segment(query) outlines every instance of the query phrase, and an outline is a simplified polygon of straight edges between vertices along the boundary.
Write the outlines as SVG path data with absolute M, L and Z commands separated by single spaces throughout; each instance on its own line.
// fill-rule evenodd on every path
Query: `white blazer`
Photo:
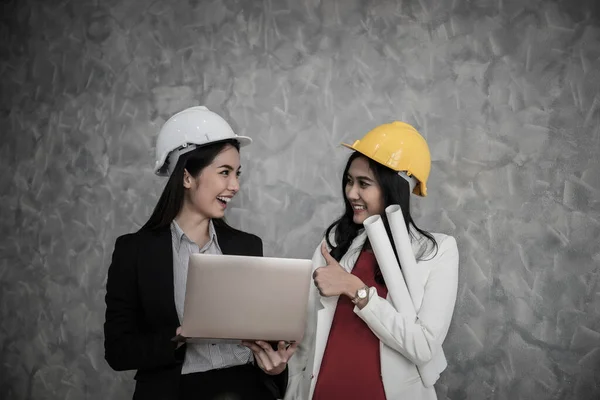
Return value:
M 380 340 L 381 375 L 387 400 L 433 400 L 437 398 L 433 385 L 447 364 L 441 347 L 449 328 L 457 296 L 459 254 L 455 239 L 448 235 L 433 233 L 439 247 L 434 257 L 425 253 L 423 261 L 417 261 L 424 289 L 422 302 L 413 300 L 414 304 L 421 304 L 415 320 L 398 312 L 388 300 L 378 296 L 375 288 L 371 288 L 367 305 L 362 310 L 355 306 L 354 311 Z M 321 297 L 315 286 L 311 285 L 309 297 L 307 326 L 303 340 L 288 364 L 289 378 L 285 400 L 311 400 L 317 379 L 339 297 Z M 348 251 L 340 261 L 340 266 L 351 273 L 367 237 L 364 228 L 352 243 Z M 416 256 L 422 252 L 423 237 L 417 232 L 413 231 L 420 239 L 412 239 L 413 252 Z M 326 264 L 318 246 L 313 257 L 313 270 Z M 362 360 L 355 360 L 358 369 Z

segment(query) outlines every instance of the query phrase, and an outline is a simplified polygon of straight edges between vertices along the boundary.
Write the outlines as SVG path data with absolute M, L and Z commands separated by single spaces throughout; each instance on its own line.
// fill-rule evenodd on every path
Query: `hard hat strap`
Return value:
M 168 176 L 170 176 L 174 170 L 177 164 L 178 160 L 180 156 L 194 150 L 199 146 L 195 144 L 186 143 L 185 145 L 179 147 L 171 152 L 167 157 L 166 164 L 167 162 L 167 168 Z
M 408 171 L 399 171 L 398 174 L 401 177 L 406 180 L 409 184 L 410 189 L 410 193 L 412 193 L 417 185 L 418 181 L 413 175 L 406 172 Z

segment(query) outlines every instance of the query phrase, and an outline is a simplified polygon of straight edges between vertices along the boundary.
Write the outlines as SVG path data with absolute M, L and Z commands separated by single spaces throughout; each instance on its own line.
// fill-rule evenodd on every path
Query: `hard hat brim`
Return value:
M 351 145 L 345 143 L 341 143 L 341 146 L 343 146 L 352 150 L 357 151 L 359 151 Z
M 366 154 L 362 151 L 354 146 L 355 145 L 350 145 L 345 143 L 341 143 L 342 146 L 354 151 L 355 151 L 370 159 L 372 159 L 372 157 Z
M 230 138 L 238 141 L 240 145 L 240 147 L 244 147 L 251 144 L 252 143 L 252 139 L 250 137 L 244 136 L 236 136 L 232 138 Z M 226 140 L 228 140 L 227 138 Z

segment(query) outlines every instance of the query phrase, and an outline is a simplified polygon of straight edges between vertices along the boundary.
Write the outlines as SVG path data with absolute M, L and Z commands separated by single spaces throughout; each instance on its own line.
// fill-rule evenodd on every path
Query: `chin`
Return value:
M 211 218 L 215 219 L 219 219 L 224 217 L 225 216 L 225 212 L 221 210 L 214 213 L 213 214 Z
M 362 225 L 364 222 L 369 216 L 370 215 L 361 215 L 359 216 L 355 216 L 353 217 L 353 221 L 355 224 Z
M 209 218 L 214 219 L 218 219 L 223 218 L 225 214 L 225 210 L 217 209 L 213 209 L 205 213 L 205 215 Z

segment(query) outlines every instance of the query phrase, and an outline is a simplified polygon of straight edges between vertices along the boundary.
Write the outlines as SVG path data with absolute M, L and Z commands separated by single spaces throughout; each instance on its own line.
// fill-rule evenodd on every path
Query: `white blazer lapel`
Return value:
M 315 336 L 315 349 L 313 369 L 309 399 L 313 397 L 312 396 L 320 369 L 325 349 L 333 320 L 339 296 L 326 297 L 318 296 L 322 307 L 317 313 L 317 324 Z M 347 253 L 340 259 L 340 264 L 345 271 L 351 272 L 358 258 L 361 249 L 367 237 L 366 232 L 363 230 L 353 241 Z M 324 257 L 320 256 L 316 258 L 320 265 L 313 265 L 314 269 L 325 265 Z

